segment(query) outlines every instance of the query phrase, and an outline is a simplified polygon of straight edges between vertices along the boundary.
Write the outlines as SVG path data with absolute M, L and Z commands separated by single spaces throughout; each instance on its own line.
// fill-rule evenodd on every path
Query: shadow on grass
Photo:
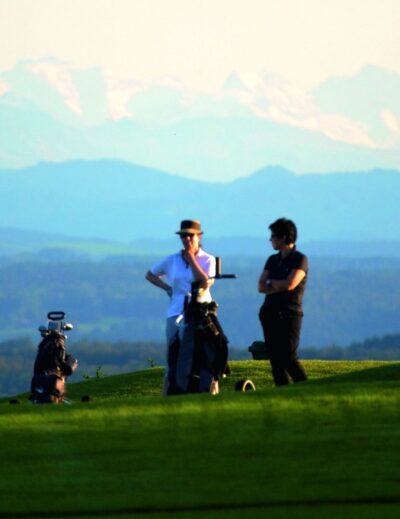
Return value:
M 319 386 L 331 384 L 350 383 L 390 383 L 395 382 L 400 383 L 400 362 L 392 362 L 386 365 L 378 366 L 351 371 L 347 373 L 332 375 L 325 377 L 307 381 L 307 385 Z
M 400 505 L 400 500 L 398 496 L 388 497 L 355 498 L 343 499 L 324 499 L 281 501 L 264 501 L 244 503 L 219 503 L 190 506 L 164 507 L 160 506 L 142 507 L 129 507 L 111 510 L 94 510 L 58 511 L 57 516 L 61 518 L 76 518 L 81 519 L 91 517 L 119 517 L 148 516 L 165 517 L 171 514 L 186 517 L 195 517 L 191 514 L 208 513 L 240 512 L 244 514 L 250 514 L 262 509 L 266 513 L 278 509 L 284 511 L 286 517 L 292 514 L 292 510 L 301 507 L 310 516 L 311 509 L 332 508 L 363 506 L 373 507 L 379 515 L 381 505 Z M 8 512 L 4 514 L 0 512 L 0 519 L 15 519 L 54 518 L 54 512 L 41 511 L 37 512 Z

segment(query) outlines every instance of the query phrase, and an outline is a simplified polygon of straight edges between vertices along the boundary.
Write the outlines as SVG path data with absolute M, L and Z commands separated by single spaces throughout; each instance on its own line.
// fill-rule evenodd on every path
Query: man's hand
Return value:
M 190 260 L 195 258 L 195 253 L 196 251 L 194 245 L 191 241 L 190 242 L 189 240 L 184 243 L 184 248 L 183 255 L 185 260 L 189 262 L 190 262 Z

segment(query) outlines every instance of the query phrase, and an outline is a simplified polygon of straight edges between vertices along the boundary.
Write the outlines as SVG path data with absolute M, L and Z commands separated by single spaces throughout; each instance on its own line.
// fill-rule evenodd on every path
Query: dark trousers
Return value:
M 308 379 L 304 370 L 298 359 L 297 350 L 299 343 L 302 318 L 302 314 L 287 310 L 277 310 L 269 308 L 263 305 L 260 310 L 259 316 L 263 330 L 266 345 L 270 360 L 274 381 L 276 386 L 285 385 L 289 383 L 289 376 L 295 383 Z

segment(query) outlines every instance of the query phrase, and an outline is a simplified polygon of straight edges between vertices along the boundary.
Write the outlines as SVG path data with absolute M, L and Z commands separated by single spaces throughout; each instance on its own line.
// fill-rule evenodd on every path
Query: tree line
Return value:
M 157 258 L 144 256 L 114 257 L 98 261 L 64 259 L 62 255 L 58 259 L 29 258 L 25 260 L 0 262 L 0 341 L 15 337 L 28 336 L 35 340 L 37 326 L 45 321 L 48 310 L 63 310 L 76 327 L 70 335 L 77 339 L 120 341 L 164 341 L 164 320 L 167 303 L 167 295 L 144 280 L 144 274 Z M 309 277 L 304 303 L 304 319 L 301 345 L 306 348 L 316 348 L 348 345 L 352 342 L 399 331 L 398 317 L 400 305 L 400 260 L 368 259 L 323 259 L 311 257 Z M 259 258 L 228 256 L 223 259 L 224 271 L 238 274 L 238 279 L 217 281 L 212 290 L 214 298 L 219 304 L 219 317 L 232 346 L 245 349 L 255 340 L 263 338 L 257 312 L 264 298 L 257 291 L 257 280 L 265 262 Z

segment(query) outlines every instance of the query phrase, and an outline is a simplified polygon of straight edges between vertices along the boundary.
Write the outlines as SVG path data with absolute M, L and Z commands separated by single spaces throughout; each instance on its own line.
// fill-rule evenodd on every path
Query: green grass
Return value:
M 10 405 L 7 400 L 0 401 L 0 517 L 112 517 L 209 518 L 266 517 L 274 519 L 287 518 L 393 518 L 400 514 L 400 362 L 383 362 L 309 361 L 304 363 L 310 378 L 308 382 L 281 388 L 273 387 L 267 362 L 242 361 L 231 363 L 232 373 L 222 384 L 220 396 L 196 395 L 163 398 L 159 396 L 163 378 L 163 369 L 159 368 L 69 385 L 69 396 L 74 405 L 53 406 Z M 234 381 L 250 377 L 256 384 L 257 392 L 238 393 L 233 390 Z M 93 399 L 88 403 L 80 403 L 80 396 L 90 394 Z

